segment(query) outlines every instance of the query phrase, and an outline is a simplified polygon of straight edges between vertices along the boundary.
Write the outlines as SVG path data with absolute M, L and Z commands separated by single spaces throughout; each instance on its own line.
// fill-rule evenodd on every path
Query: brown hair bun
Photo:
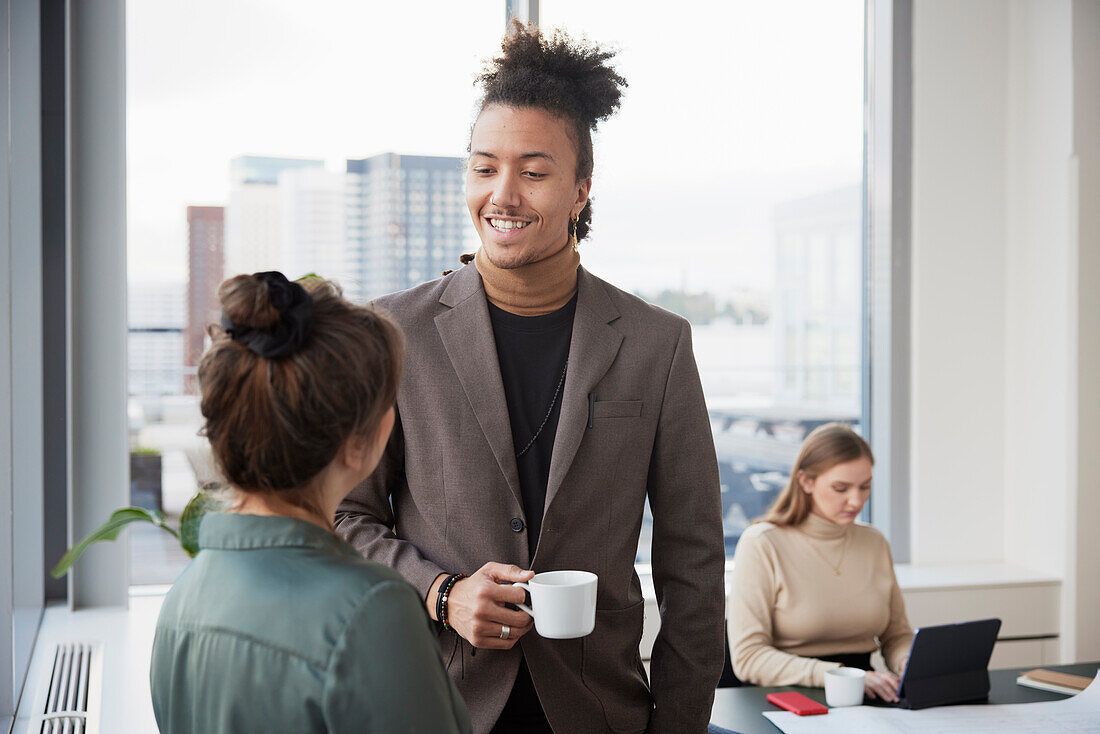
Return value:
M 272 304 L 271 290 L 267 282 L 254 275 L 238 275 L 223 282 L 218 289 L 218 298 L 221 303 L 226 317 L 233 323 L 256 329 L 270 328 L 279 322 L 280 315 L 278 309 Z
M 219 290 L 223 303 L 222 327 L 230 337 L 264 358 L 271 359 L 285 358 L 302 348 L 309 338 L 312 324 L 313 306 L 311 296 L 299 282 L 290 282 L 282 272 L 266 271 L 247 276 L 239 276 L 226 282 Z

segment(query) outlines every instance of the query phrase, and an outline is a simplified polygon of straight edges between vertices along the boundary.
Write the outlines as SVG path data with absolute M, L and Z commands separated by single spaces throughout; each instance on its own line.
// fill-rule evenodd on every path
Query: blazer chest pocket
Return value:
M 639 400 L 627 401 L 600 401 L 598 400 L 593 403 L 593 419 L 612 418 L 622 418 L 637 417 L 641 415 L 642 411 L 643 401 Z

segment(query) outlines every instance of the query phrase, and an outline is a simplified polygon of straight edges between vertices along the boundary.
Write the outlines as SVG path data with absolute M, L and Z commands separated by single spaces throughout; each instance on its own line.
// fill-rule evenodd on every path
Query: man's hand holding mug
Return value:
M 532 629 L 533 619 L 528 613 L 507 608 L 506 604 L 518 605 L 525 601 L 524 590 L 511 585 L 516 582 L 526 582 L 535 575 L 514 565 L 488 562 L 472 575 L 456 582 L 449 592 L 447 604 L 447 621 L 458 634 L 477 648 L 505 650 L 513 648 L 517 640 Z M 440 575 L 427 596 L 429 612 L 434 619 L 434 605 L 439 585 L 446 576 Z

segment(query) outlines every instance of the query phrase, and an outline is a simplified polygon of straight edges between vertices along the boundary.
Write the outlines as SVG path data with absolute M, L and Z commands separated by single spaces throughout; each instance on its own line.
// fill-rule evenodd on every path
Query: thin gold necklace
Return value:
M 797 531 L 805 537 L 808 545 L 832 570 L 835 576 L 841 576 L 840 568 L 845 558 L 847 544 L 851 532 L 846 532 L 842 543 L 842 549 L 839 561 L 835 565 L 831 563 L 821 551 L 815 545 L 812 538 L 801 530 Z

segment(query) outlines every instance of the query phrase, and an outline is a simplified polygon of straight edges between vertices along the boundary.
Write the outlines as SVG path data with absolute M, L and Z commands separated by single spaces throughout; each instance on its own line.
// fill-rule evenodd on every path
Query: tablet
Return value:
M 914 709 L 943 705 L 987 700 L 989 691 L 988 664 L 1001 624 L 1001 619 L 991 618 L 981 620 L 919 628 L 915 634 L 906 666 L 900 681 L 898 693 L 900 700 L 897 706 Z

